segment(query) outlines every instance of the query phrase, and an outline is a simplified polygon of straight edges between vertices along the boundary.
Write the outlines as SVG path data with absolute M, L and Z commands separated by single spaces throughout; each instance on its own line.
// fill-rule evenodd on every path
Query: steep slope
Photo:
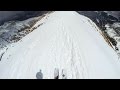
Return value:
M 96 24 L 101 30 L 104 35 L 104 38 L 108 40 L 106 41 L 110 41 L 109 42 L 120 58 L 120 43 L 119 45 L 120 41 L 120 20 L 119 15 L 120 17 L 120 11 L 79 11 L 77 12 L 83 15 L 84 15 L 92 20 L 94 20 L 92 21 L 96 23 Z
M 63 72 L 65 76 L 65 77 L 69 79 L 70 78 L 120 78 L 120 64 L 118 60 L 118 57 L 114 51 L 106 42 L 102 36 L 98 31 L 99 31 L 95 24 L 89 19 L 88 18 L 78 14 L 77 12 L 59 11 L 60 12 L 55 12 L 50 14 L 45 17 L 41 20 L 36 23 L 35 27 L 40 26 L 37 28 L 31 33 L 26 36 L 20 41 L 16 43 L 10 45 L 2 51 L 1 49 L 0 75 L 0 78 L 28 78 L 32 79 L 36 78 L 36 73 L 41 69 L 43 74 L 43 78 L 46 79 L 53 79 L 56 72 L 59 71 L 59 78 L 62 79 L 63 77 Z

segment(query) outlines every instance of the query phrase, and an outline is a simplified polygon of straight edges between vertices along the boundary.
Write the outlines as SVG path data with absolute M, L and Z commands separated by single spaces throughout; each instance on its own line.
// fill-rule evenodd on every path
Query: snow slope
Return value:
M 54 77 L 54 72 L 55 68 L 59 68 L 60 79 L 62 79 L 62 71 L 68 79 L 91 78 L 120 78 L 120 64 L 118 58 L 118 57 L 114 51 L 106 42 L 100 33 L 97 31 L 98 29 L 94 23 L 89 19 L 88 18 L 78 14 L 77 12 L 71 11 L 57 11 L 48 15 L 41 20 L 37 22 L 35 26 L 37 26 L 41 24 L 43 24 L 31 33 L 26 36 L 20 41 L 12 44 L 7 47 L 8 49 L 2 50 L 5 51 L 3 55 L 2 56 L 0 64 L 0 78 L 25 79 L 35 79 L 36 77 L 36 73 L 41 69 L 43 74 L 43 78 L 46 79 L 53 79 Z

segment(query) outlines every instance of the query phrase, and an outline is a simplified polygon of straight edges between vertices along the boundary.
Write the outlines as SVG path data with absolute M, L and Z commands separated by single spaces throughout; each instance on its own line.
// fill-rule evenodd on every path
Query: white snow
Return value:
M 72 11 L 56 11 L 52 13 L 51 13 L 41 20 L 35 25 L 38 25 L 44 23 L 43 25 L 39 27 L 31 33 L 26 36 L 20 41 L 9 46 L 7 51 L 4 54 L 0 63 L 0 78 L 17 79 L 35 79 L 36 77 L 36 73 L 41 69 L 43 73 L 43 78 L 46 79 L 53 79 L 54 77 L 54 72 L 55 68 L 59 68 L 60 79 L 62 79 L 62 73 L 65 73 L 67 79 L 76 79 L 82 78 L 80 79 L 89 78 L 120 78 L 120 64 L 118 58 L 118 57 L 112 48 L 106 43 L 104 39 L 101 35 L 97 30 L 98 29 L 92 21 L 86 17 L 80 15 L 76 12 Z

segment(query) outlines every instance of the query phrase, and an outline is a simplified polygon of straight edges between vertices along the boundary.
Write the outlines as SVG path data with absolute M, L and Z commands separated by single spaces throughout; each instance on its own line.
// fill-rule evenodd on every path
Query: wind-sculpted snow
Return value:
M 71 11 L 57 11 L 48 15 L 37 22 L 35 26 L 42 24 L 42 25 L 37 28 L 26 36 L 20 41 L 16 43 L 11 44 L 8 48 L 8 49 L 4 54 L 0 63 L 0 78 L 12 78 L 19 79 L 23 78 L 27 79 L 35 79 L 36 77 L 37 72 L 41 70 L 43 77 L 43 79 L 76 79 L 83 78 L 81 79 L 88 78 L 120 78 L 120 64 L 118 58 L 118 57 L 114 51 L 106 42 L 98 30 L 97 26 L 89 19 L 88 18 L 78 14 L 77 12 Z

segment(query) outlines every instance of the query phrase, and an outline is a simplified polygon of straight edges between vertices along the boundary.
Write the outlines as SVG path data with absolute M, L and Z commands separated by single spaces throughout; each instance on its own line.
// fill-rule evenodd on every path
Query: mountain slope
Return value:
M 12 21 L 22 21 L 30 18 L 39 16 L 44 14 L 50 11 L 0 11 L 0 25 L 4 24 L 5 22 Z
M 48 15 L 41 20 L 37 22 L 35 26 L 40 26 L 38 25 L 42 24 L 41 26 L 37 28 L 31 33 L 26 36 L 20 41 L 9 46 L 4 51 L 4 53 L 1 53 L 0 72 L 0 78 L 28 78 L 32 79 L 36 78 L 36 73 L 41 69 L 43 74 L 43 78 L 48 78 L 53 79 L 54 77 L 54 70 L 57 68 L 59 71 L 59 79 L 63 78 L 62 73 L 64 70 L 65 75 L 68 79 L 71 78 L 120 78 L 120 64 L 118 60 L 118 57 L 114 51 L 106 42 L 102 36 L 98 31 L 99 31 L 95 24 L 89 19 L 81 15 L 80 15 L 76 12 L 59 11 L 58 13 L 57 11 Z
M 92 20 L 93 20 L 100 29 L 103 34 L 104 34 L 105 38 L 106 40 L 107 38 L 107 42 L 108 40 L 110 44 L 111 42 L 111 45 L 118 55 L 120 58 L 120 46 L 119 42 L 120 44 L 120 38 L 119 40 L 120 36 L 120 20 L 119 15 L 120 17 L 120 12 L 118 11 L 79 11 L 77 12 L 83 15 L 84 15 Z

